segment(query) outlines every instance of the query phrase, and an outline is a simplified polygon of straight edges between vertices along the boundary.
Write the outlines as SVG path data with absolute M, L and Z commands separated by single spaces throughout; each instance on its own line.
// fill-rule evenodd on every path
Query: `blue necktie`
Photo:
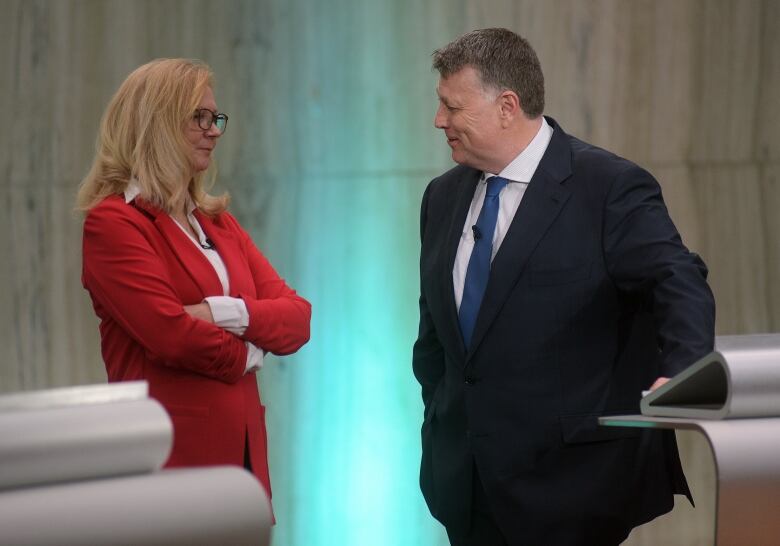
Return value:
M 499 193 L 509 180 L 494 175 L 487 180 L 487 187 L 484 202 L 476 224 L 473 228 L 475 242 L 468 265 L 459 313 L 459 319 L 461 330 L 466 348 L 469 348 L 474 327 L 489 277 L 492 251 L 492 244 L 499 207 Z

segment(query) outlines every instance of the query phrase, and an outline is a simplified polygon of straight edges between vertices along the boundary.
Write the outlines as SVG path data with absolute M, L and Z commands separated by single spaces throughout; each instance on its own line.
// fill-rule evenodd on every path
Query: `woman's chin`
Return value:
M 210 161 L 196 161 L 193 166 L 193 175 L 196 175 L 208 169 L 210 165 Z

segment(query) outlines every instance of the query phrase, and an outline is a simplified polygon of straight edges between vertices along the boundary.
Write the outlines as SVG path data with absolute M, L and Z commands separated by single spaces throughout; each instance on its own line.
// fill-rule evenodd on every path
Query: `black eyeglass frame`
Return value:
M 220 133 L 224 133 L 229 119 L 227 115 L 223 113 L 216 112 L 206 108 L 197 108 L 195 112 L 194 116 L 200 129 L 208 131 L 215 122 Z M 212 115 L 208 117 L 208 122 L 203 121 L 207 116 L 203 116 L 203 112 L 208 112 Z M 204 127 L 203 123 L 207 123 L 207 126 Z M 222 126 L 220 128 L 220 122 L 222 122 Z

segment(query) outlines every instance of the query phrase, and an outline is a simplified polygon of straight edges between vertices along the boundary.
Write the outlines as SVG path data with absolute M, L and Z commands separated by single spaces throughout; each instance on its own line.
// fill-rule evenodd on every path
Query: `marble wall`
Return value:
M 302 434 L 317 438 L 316 448 L 327 450 L 331 433 L 319 426 L 325 407 L 330 420 L 353 414 L 373 401 L 360 396 L 359 381 L 381 384 L 390 394 L 381 400 L 407 408 L 393 415 L 394 425 L 416 428 L 420 408 L 408 361 L 415 328 L 417 217 L 420 196 L 428 180 L 451 165 L 445 143 L 432 126 L 436 79 L 430 68 L 430 52 L 463 32 L 484 26 L 506 26 L 526 36 L 538 52 L 546 76 L 547 111 L 570 133 L 614 151 L 648 168 L 660 180 L 672 215 L 687 245 L 705 257 L 718 306 L 718 334 L 780 331 L 780 100 L 780 3 L 769 0 L 395 0 L 228 0 L 220 3 L 203 0 L 0 0 L 0 102 L 6 113 L 0 149 L 0 197 L 7 207 L 0 221 L 0 344 L 0 392 L 104 381 L 96 319 L 80 282 L 80 216 L 72 211 L 75 189 L 89 166 L 101 111 L 127 72 L 154 57 L 202 57 L 215 69 L 217 102 L 232 118 L 219 148 L 220 184 L 234 195 L 233 211 L 289 282 L 316 301 L 313 343 L 306 353 L 267 367 L 262 376 L 275 448 L 271 452 L 277 515 L 281 515 L 276 544 L 319 544 L 301 505 L 299 466 L 312 463 L 295 453 Z M 673 513 L 635 531 L 628 544 L 710 544 L 714 497 L 713 460 L 703 439 L 680 433 L 684 462 L 698 502 L 696 511 L 681 502 Z M 388 350 L 397 371 L 364 376 L 357 365 L 331 365 L 334 353 L 351 362 Z M 430 529 L 423 544 L 444 543 L 414 490 L 414 467 L 406 484 L 415 523 Z M 382 329 L 360 331 L 365 347 L 355 348 L 354 328 L 363 328 L 365 321 L 376 321 Z M 374 253 L 366 269 L 346 276 L 342 265 L 362 263 L 366 253 Z M 367 310 L 372 307 L 387 310 L 378 322 Z M 417 449 L 414 430 L 401 440 Z M 332 531 L 344 545 L 350 531 Z M 344 215 L 345 209 L 362 211 L 363 216 Z

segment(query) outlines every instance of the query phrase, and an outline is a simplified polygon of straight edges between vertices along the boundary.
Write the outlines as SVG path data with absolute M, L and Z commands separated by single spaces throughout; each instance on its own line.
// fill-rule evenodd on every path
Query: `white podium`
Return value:
M 173 436 L 171 421 L 161 405 L 149 397 L 145 381 L 105 385 L 67 388 L 0 396 L 0 543 L 12 545 L 71 546 L 176 546 L 180 545 L 211 546 L 218 544 L 267 546 L 270 538 L 271 514 L 269 502 L 261 485 L 244 469 L 231 466 L 160 470 L 169 455 Z
M 715 460 L 717 483 L 715 542 L 717 546 L 756 546 L 780 544 L 780 334 L 717 337 L 715 350 L 642 400 L 640 407 L 643 415 L 605 416 L 598 420 L 603 425 L 696 430 L 703 434 L 710 446 Z

